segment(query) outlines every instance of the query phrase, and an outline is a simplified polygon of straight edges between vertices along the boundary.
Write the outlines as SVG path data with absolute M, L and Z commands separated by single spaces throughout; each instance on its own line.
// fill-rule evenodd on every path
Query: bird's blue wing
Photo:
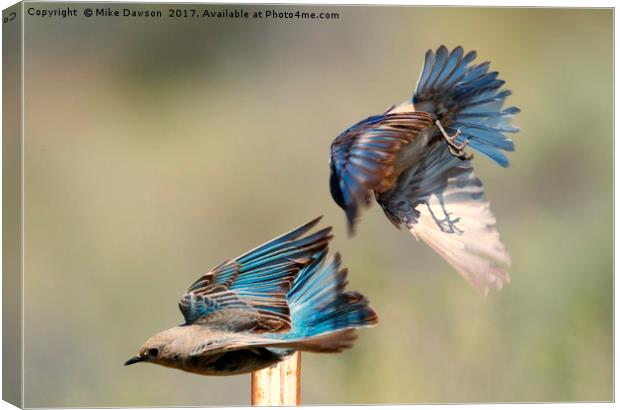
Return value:
M 450 136 L 460 130 L 461 133 L 456 142 L 461 143 L 467 140 L 470 147 L 489 157 L 505 168 L 510 163 L 503 151 L 514 151 L 514 143 L 505 135 L 518 132 L 518 128 L 511 124 L 512 117 L 520 111 L 517 107 L 503 108 L 505 100 L 511 94 L 510 90 L 502 90 L 505 81 L 498 79 L 498 72 L 489 72 L 489 62 L 471 65 L 476 57 L 475 51 L 464 54 L 462 46 L 457 47 L 449 53 L 445 46 L 440 46 L 435 52 L 428 50 L 425 57 L 425 62 L 412 100 L 416 111 L 425 111 L 433 114 L 434 119 L 439 119 Z
M 369 206 L 371 197 L 369 191 L 388 189 L 395 181 L 398 176 L 395 169 L 398 153 L 403 145 L 411 142 L 425 129 L 432 125 L 430 114 L 412 112 L 410 113 L 388 113 L 370 117 L 348 129 L 336 138 L 331 146 L 330 168 L 331 166 L 330 187 L 332 196 L 336 203 L 345 210 L 349 225 L 349 230 L 352 231 L 361 206 Z
M 327 248 L 314 254 L 311 261 L 301 268 L 286 297 L 290 309 L 291 327 L 287 332 L 238 333 L 239 326 L 244 326 L 250 321 L 241 318 L 246 311 L 224 309 L 210 316 L 216 316 L 221 323 L 225 321 L 230 324 L 221 327 L 228 331 L 223 335 L 225 343 L 215 343 L 207 341 L 192 352 L 192 356 L 198 356 L 208 352 L 232 350 L 253 347 L 266 347 L 280 350 L 285 349 L 318 352 L 338 352 L 352 346 L 356 336 L 355 332 L 357 328 L 372 326 L 378 322 L 376 314 L 365 297 L 360 293 L 346 290 L 347 280 L 347 270 L 341 268 L 340 254 L 327 258 Z
M 327 249 L 331 228 L 326 228 L 311 235 L 303 236 L 320 221 L 320 217 L 261 246 L 231 261 L 227 261 L 216 267 L 195 281 L 181 299 L 179 306 L 187 323 L 203 323 L 218 327 L 224 327 L 228 330 L 277 331 L 285 331 L 290 329 L 291 323 L 286 295 L 299 271 Z

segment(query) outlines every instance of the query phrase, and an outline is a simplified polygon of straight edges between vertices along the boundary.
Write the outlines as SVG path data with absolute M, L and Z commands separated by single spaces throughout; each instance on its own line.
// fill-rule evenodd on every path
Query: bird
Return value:
M 469 148 L 489 158 L 502 167 L 508 167 L 509 161 L 505 153 L 514 151 L 514 142 L 507 136 L 520 130 L 510 122 L 520 109 L 514 106 L 503 108 L 506 99 L 512 91 L 502 88 L 506 81 L 499 79 L 497 71 L 489 71 L 490 62 L 475 64 L 476 51 L 465 52 L 461 45 L 449 51 L 444 44 L 435 50 L 426 51 L 424 64 L 412 97 L 380 114 L 371 116 L 350 127 L 335 138 L 330 147 L 330 193 L 337 205 L 345 211 L 349 234 L 353 235 L 362 209 L 370 207 L 372 194 L 389 221 L 400 230 L 403 226 L 419 240 L 423 240 L 446 260 L 467 282 L 485 296 L 491 288 L 500 289 L 511 280 L 508 271 L 512 261 L 501 239 L 481 182 L 474 174 L 472 165 L 473 153 L 465 151 Z
M 357 292 L 344 290 L 347 284 L 347 269 L 341 268 L 341 258 L 339 253 L 328 255 L 331 227 L 306 235 L 320 221 L 319 217 L 232 260 L 226 260 L 198 278 L 181 298 L 179 306 L 185 320 L 183 324 L 160 332 L 146 340 L 136 355 L 125 362 L 126 366 L 141 362 L 151 363 L 200 375 L 223 376 L 250 373 L 270 366 L 288 358 L 297 351 L 333 353 L 352 347 L 357 336 L 355 329 L 377 325 L 378 318 L 365 296 Z

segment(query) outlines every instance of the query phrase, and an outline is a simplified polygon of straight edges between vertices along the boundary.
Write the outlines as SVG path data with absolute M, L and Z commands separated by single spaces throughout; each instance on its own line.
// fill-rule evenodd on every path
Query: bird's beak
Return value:
M 142 361 L 146 360 L 147 357 L 145 356 L 136 356 L 131 358 L 124 363 L 125 366 L 131 365 Z

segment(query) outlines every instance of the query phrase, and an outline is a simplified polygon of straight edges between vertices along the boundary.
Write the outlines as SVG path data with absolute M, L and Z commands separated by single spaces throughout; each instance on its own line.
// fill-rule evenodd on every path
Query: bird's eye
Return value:
M 150 356 L 157 357 L 158 353 L 158 349 L 156 348 L 150 348 L 148 352 Z

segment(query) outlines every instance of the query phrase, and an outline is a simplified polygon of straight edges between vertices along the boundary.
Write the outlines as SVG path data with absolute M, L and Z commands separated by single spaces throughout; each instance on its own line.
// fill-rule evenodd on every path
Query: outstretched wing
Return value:
M 226 261 L 202 276 L 190 286 L 187 292 L 182 296 L 179 307 L 185 318 L 186 324 L 199 323 L 230 331 L 281 332 L 289 330 L 292 325 L 286 296 L 295 278 L 301 269 L 326 252 L 331 235 L 331 228 L 327 228 L 308 236 L 302 237 L 321 219 L 318 218 L 263 245 L 231 261 Z
M 215 343 L 211 340 L 206 340 L 190 354 L 197 356 L 207 353 L 259 346 L 317 352 L 337 352 L 352 347 L 356 337 L 355 329 L 375 325 L 378 321 L 377 315 L 363 295 L 354 291 L 347 291 L 347 270 L 341 268 L 341 259 L 339 254 L 329 257 L 323 252 L 314 261 L 303 268 L 295 280 L 287 296 L 290 306 L 293 321 L 291 331 L 284 333 L 268 333 L 258 334 L 238 333 L 221 335 L 226 340 Z
M 409 113 L 389 113 L 370 117 L 348 129 L 336 138 L 331 146 L 331 155 L 330 164 L 331 168 L 330 187 L 332 196 L 339 206 L 345 210 L 349 225 L 349 230 L 352 231 L 358 215 L 360 206 L 370 206 L 370 190 L 377 190 L 382 191 L 391 187 L 398 176 L 396 168 L 398 153 L 403 145 L 411 142 L 424 130 L 432 125 L 430 114 L 419 112 Z
M 451 155 L 442 141 L 437 141 L 430 148 L 424 159 L 402 174 L 394 190 L 380 196 L 378 200 L 392 221 L 399 221 L 407 226 L 414 236 L 425 241 L 444 258 L 472 285 L 485 295 L 491 287 L 499 289 L 510 280 L 507 270 L 511 263 L 510 258 L 495 226 L 496 220 L 485 197 L 481 181 L 475 177 L 470 161 L 464 161 Z
M 515 133 L 519 130 L 511 124 L 512 117 L 520 111 L 517 107 L 502 108 L 505 100 L 511 94 L 511 90 L 502 90 L 505 81 L 498 79 L 498 71 L 488 72 L 490 62 L 469 65 L 476 59 L 476 51 L 471 51 L 464 55 L 463 48 L 459 46 L 449 52 L 445 46 L 440 46 L 434 54 L 431 49 L 427 51 L 423 68 L 412 100 L 416 111 L 425 111 L 433 114 L 433 119 L 439 119 L 449 135 L 454 135 L 458 129 L 462 132 L 455 142 L 461 143 L 467 140 L 470 147 L 489 157 L 502 166 L 507 167 L 509 162 L 503 151 L 514 151 L 514 144 L 505 134 Z

